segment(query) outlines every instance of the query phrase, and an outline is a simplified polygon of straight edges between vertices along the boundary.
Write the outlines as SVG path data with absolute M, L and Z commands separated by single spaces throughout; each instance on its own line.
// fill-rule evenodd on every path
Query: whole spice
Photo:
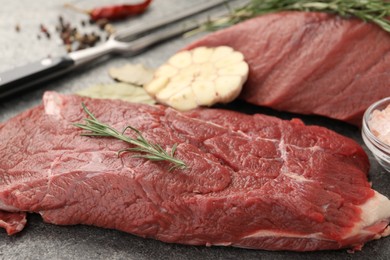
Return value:
M 376 0 L 296 0 L 253 0 L 245 6 L 232 11 L 228 16 L 211 20 L 205 24 L 201 30 L 213 30 L 229 26 L 262 14 L 286 10 L 309 11 L 314 11 L 334 13 L 344 17 L 356 17 L 368 22 L 374 23 L 381 27 L 385 31 L 390 32 L 390 21 L 388 18 L 390 15 L 390 1 Z
M 90 16 L 92 20 L 106 19 L 111 20 L 117 20 L 126 18 L 130 16 L 137 15 L 141 14 L 146 11 L 146 10 L 152 1 L 153 0 L 145 0 L 144 2 L 137 4 L 130 5 L 130 4 L 117 5 L 109 6 L 94 8 L 94 9 L 90 11 Z
M 40 31 L 44 34 L 45 34 L 48 39 L 52 38 L 51 37 L 51 35 L 47 28 L 42 24 L 40 24 Z
M 94 32 L 85 33 L 81 33 L 76 26 L 72 26 L 69 22 L 66 22 L 62 16 L 59 16 L 58 21 L 58 25 L 56 26 L 56 30 L 66 48 L 67 52 L 70 52 L 75 50 L 79 50 L 95 46 L 97 42 L 101 41 L 101 35 Z M 82 20 L 80 23 L 83 28 L 85 25 L 85 21 Z
M 81 12 L 89 14 L 91 20 L 95 22 L 104 19 L 111 20 L 109 21 L 124 19 L 128 17 L 141 14 L 146 11 L 150 4 L 151 4 L 152 0 L 146 0 L 142 2 L 137 4 L 126 4 L 106 6 L 98 7 L 88 11 L 80 9 L 70 4 L 66 4 L 65 6 Z
M 179 169 L 183 169 L 187 167 L 185 163 L 181 160 L 174 158 L 174 155 L 176 150 L 177 144 L 174 144 L 172 148 L 170 153 L 164 150 L 160 145 L 156 144 L 149 143 L 143 136 L 140 131 L 135 128 L 128 126 L 121 132 L 118 131 L 110 126 L 103 123 L 98 120 L 87 108 L 83 103 L 82 105 L 84 110 L 90 118 L 83 119 L 86 121 L 86 124 L 77 123 L 75 126 L 91 132 L 86 132 L 81 135 L 87 136 L 104 137 L 113 137 L 131 144 L 137 147 L 125 149 L 118 152 L 119 154 L 123 152 L 136 152 L 140 153 L 135 155 L 132 157 L 143 158 L 153 161 L 168 161 L 174 165 L 168 170 Z M 125 135 L 126 130 L 131 129 L 137 136 L 136 138 L 132 138 Z
M 101 30 L 104 30 L 105 26 L 110 22 L 106 19 L 100 19 L 96 21 L 95 20 L 96 25 L 98 25 Z M 92 23 L 94 22 L 93 20 Z

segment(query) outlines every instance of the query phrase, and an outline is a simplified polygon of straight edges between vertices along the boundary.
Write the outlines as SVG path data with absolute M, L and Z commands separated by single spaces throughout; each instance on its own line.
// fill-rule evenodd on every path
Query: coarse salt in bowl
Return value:
M 362 134 L 363 140 L 366 145 L 373 154 L 379 163 L 390 173 L 390 97 L 387 97 L 372 104 L 366 111 L 363 118 Z

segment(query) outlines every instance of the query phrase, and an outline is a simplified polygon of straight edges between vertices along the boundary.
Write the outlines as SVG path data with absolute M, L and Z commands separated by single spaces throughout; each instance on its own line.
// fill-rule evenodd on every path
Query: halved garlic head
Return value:
M 156 70 L 153 80 L 144 86 L 145 90 L 160 103 L 165 104 L 179 110 L 184 111 L 193 109 L 199 106 L 211 106 L 217 103 L 227 103 L 232 101 L 240 94 L 243 85 L 247 79 L 249 70 L 248 64 L 244 60 L 243 54 L 234 50 L 231 47 L 223 46 L 217 47 L 200 47 L 190 50 L 182 51 L 174 55 L 164 64 Z

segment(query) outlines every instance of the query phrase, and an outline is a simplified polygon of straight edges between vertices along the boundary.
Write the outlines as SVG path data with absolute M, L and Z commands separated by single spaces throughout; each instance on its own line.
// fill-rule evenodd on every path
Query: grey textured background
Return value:
M 145 239 L 121 232 L 86 226 L 56 226 L 43 223 L 39 215 L 31 214 L 28 219 L 28 225 L 21 233 L 10 237 L 0 229 L 0 259 L 287 259 L 389 259 L 390 251 L 390 239 L 386 238 L 368 243 L 360 253 L 348 254 L 346 250 L 304 253 L 284 252 L 271 252 L 224 247 L 197 247 L 163 243 L 150 239 Z M 60 13 L 67 20 L 71 20 L 73 24 L 77 24 L 86 16 L 64 9 L 62 5 L 67 1 L 22 0 L 14 1 L 0 0 L 0 72 L 50 55 L 55 56 L 65 54 L 64 48 L 54 33 L 51 41 L 44 38 L 37 39 L 40 23 L 45 24 L 52 33 Z M 112 82 L 107 73 L 108 68 L 122 65 L 129 62 L 140 63 L 153 67 L 157 67 L 178 50 L 202 35 L 197 35 L 189 38 L 178 38 L 159 45 L 142 54 L 132 58 L 115 56 L 108 60 L 93 64 L 46 84 L 42 84 L 40 88 L 9 99 L 0 103 L 0 123 L 22 111 L 39 103 L 43 92 L 49 89 L 67 94 L 94 84 Z M 299 117 L 309 124 L 319 124 L 351 137 L 362 143 L 359 129 L 336 121 L 319 117 L 293 115 L 286 113 L 279 113 L 269 109 L 254 107 L 239 101 L 225 107 L 249 113 L 266 113 L 284 118 Z M 207 0 L 155 0 L 147 13 L 141 17 L 114 24 L 118 28 L 141 25 L 158 18 L 173 14 Z M 370 176 L 374 188 L 386 195 L 390 195 L 389 180 L 390 176 L 370 157 L 372 164 Z M 71 1 L 81 7 L 88 8 L 114 2 L 106 0 L 85 1 Z M 20 25 L 21 30 L 18 34 L 15 30 L 16 23 Z

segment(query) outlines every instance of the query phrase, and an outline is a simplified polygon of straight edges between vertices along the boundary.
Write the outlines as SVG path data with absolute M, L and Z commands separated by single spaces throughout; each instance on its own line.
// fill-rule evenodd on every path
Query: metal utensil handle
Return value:
M 136 40 L 132 41 L 130 45 L 129 44 L 128 53 L 130 55 L 135 55 L 145 50 L 149 47 L 161 42 L 165 41 L 184 34 L 199 27 L 199 23 L 192 23 L 192 24 L 184 26 L 177 26 L 164 31 L 159 31 L 149 35 L 143 37 Z
M 151 34 L 143 36 L 127 44 L 127 50 L 130 55 L 134 55 L 139 53 L 143 51 L 149 47 L 156 44 L 184 34 L 191 31 L 196 29 L 203 25 L 210 19 L 208 15 L 197 19 L 185 22 L 171 27 L 164 30 L 156 31 Z M 228 13 L 230 10 L 226 8 L 213 13 L 213 17 L 216 18 L 222 17 Z M 234 8 L 240 7 L 247 3 L 247 1 L 238 1 L 231 5 Z
M 123 32 L 117 36 L 113 36 L 104 44 L 85 50 L 78 51 L 70 53 L 68 56 L 56 58 L 48 58 L 8 71 L 0 73 L 0 99 L 12 94 L 19 92 L 46 80 L 53 78 L 64 73 L 77 66 L 82 65 L 113 51 L 129 51 L 132 56 L 144 50 L 148 47 L 162 41 L 170 39 L 174 37 L 185 33 L 198 27 L 200 24 L 193 23 L 189 25 L 176 27 L 160 32 L 157 31 L 152 34 L 146 34 L 149 32 L 157 29 L 163 26 L 185 18 L 192 15 L 199 13 L 225 3 L 229 2 L 229 0 L 217 0 L 193 8 L 187 11 L 182 12 L 176 16 L 169 17 L 162 21 L 153 23 L 146 27 L 137 28 L 134 30 Z M 133 42 L 126 43 L 118 41 L 122 37 L 136 37 Z
M 46 58 L 36 62 L 20 67 L 7 71 L 0 73 L 0 99 L 28 88 L 29 87 L 65 72 L 69 69 L 74 66 L 74 62 L 71 58 L 64 56 L 66 57 L 52 58 Z

